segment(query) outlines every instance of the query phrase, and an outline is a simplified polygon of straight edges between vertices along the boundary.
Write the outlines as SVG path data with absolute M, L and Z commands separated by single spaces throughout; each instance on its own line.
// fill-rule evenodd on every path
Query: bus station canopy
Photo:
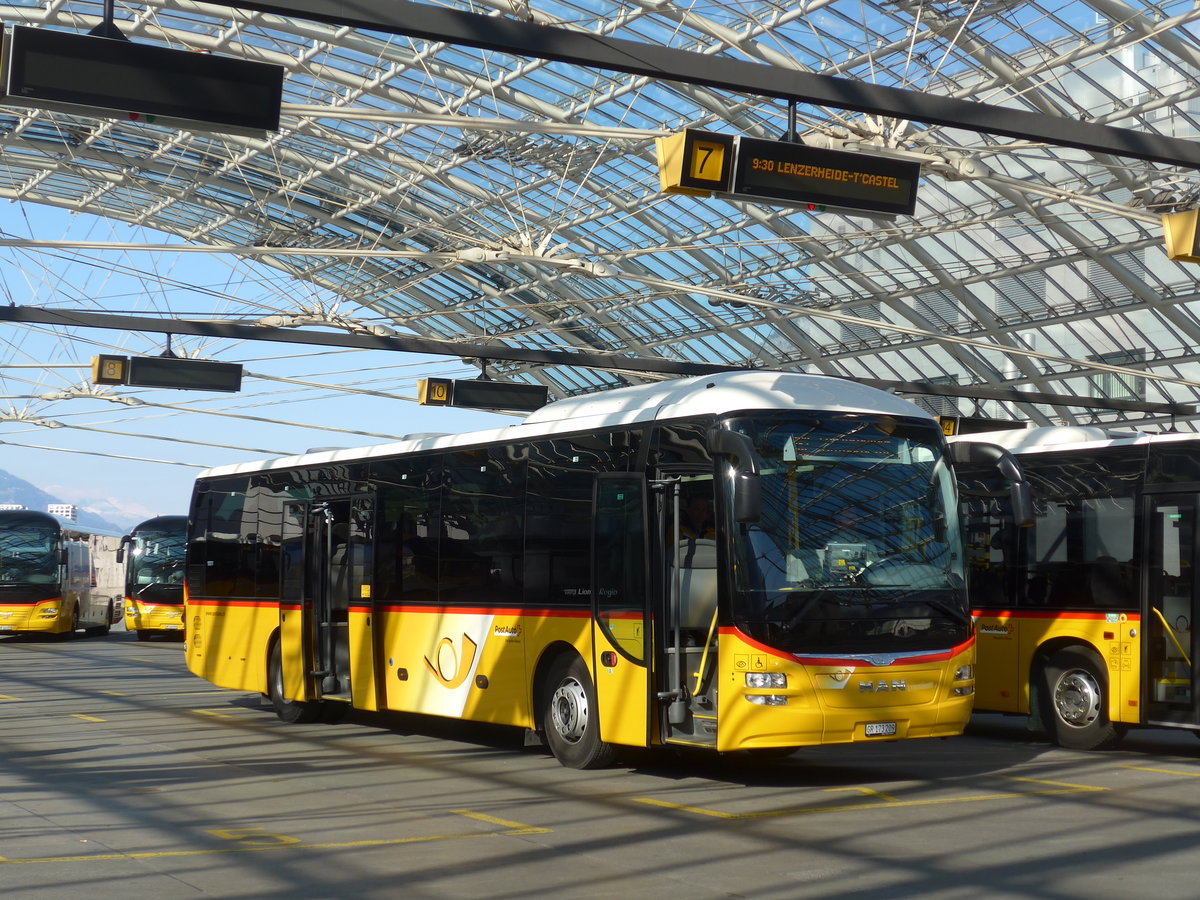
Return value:
M 544 385 L 559 398 L 666 376 L 622 359 L 805 371 L 894 385 L 932 411 L 1049 423 L 1121 423 L 1194 429 L 1200 400 L 1200 300 L 1194 263 L 1167 259 L 1161 217 L 1200 206 L 1200 172 L 1186 161 L 1161 161 L 927 120 L 921 98 L 961 100 L 1065 123 L 1194 141 L 1200 131 L 1200 7 L 1189 0 L 1150 3 L 1113 0 L 841 0 L 681 2 L 653 0 L 508 0 L 436 5 L 504 25 L 539 26 L 645 48 L 648 60 L 664 50 L 755 66 L 755 73 L 829 76 L 842 85 L 897 88 L 915 98 L 914 115 L 892 115 L 689 80 L 672 81 L 620 70 L 496 49 L 485 27 L 478 46 L 334 21 L 308 11 L 340 4 L 297 2 L 295 16 L 266 7 L 150 0 L 115 6 L 114 24 L 128 41 L 276 64 L 284 73 L 280 127 L 260 134 L 234 134 L 149 121 L 141 116 L 0 104 L 0 198 L 100 216 L 155 233 L 175 246 L 204 247 L 277 270 L 272 303 L 203 299 L 155 315 L 214 319 L 247 325 L 429 338 L 463 345 L 463 357 L 495 378 Z M 721 192 L 707 196 L 662 191 L 657 142 L 686 130 L 803 145 L 920 166 L 913 214 L 879 214 L 792 198 L 786 203 Z M 103 2 L 0 2 L 5 24 L 85 33 L 104 23 Z M 506 358 L 506 348 L 580 353 L 580 363 Z M 114 304 L 69 296 L 56 306 L 119 313 Z M 395 14 L 393 3 L 351 7 Z

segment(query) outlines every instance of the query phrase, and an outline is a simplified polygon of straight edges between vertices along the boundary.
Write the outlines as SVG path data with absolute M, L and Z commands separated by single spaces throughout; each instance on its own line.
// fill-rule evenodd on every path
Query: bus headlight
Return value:
M 788 684 L 787 674 L 777 672 L 755 672 L 746 674 L 746 686 L 750 688 L 761 689 L 767 688 L 786 689 Z
M 748 695 L 744 698 L 753 704 L 771 706 L 782 706 L 787 704 L 787 697 L 780 695 Z
M 971 696 L 974 692 L 974 687 L 973 683 L 963 684 L 960 682 L 973 682 L 974 674 L 974 666 L 969 664 L 958 667 L 954 674 L 954 680 L 957 684 L 952 687 L 951 694 L 956 697 L 964 697 Z

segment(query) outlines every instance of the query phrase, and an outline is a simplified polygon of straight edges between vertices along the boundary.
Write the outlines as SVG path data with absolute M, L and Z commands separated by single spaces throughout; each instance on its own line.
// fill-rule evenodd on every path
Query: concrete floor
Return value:
M 520 732 L 422 718 L 354 713 L 338 725 L 284 725 L 256 695 L 216 689 L 185 671 L 181 643 L 138 642 L 116 630 L 107 637 L 63 641 L 0 638 L 0 895 L 7 900 L 222 898 L 758 898 L 1064 898 L 1193 897 L 1199 895 L 1195 850 L 1200 843 L 1200 741 L 1188 733 L 1148 730 L 1133 733 L 1119 750 L 1085 755 L 1031 741 L 1019 719 L 979 715 L 964 738 L 804 750 L 780 762 L 638 751 L 607 771 L 564 769 L 544 751 L 523 749 Z

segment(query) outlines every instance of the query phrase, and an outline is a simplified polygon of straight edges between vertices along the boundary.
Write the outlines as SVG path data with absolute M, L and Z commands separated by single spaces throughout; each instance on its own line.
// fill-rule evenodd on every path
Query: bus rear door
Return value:
M 599 473 L 594 494 L 592 596 L 593 626 L 593 661 L 602 741 L 635 746 L 647 746 L 651 737 L 649 646 L 651 622 L 649 614 L 649 556 L 647 550 L 647 484 L 644 476 L 636 473 Z
M 1147 536 L 1146 601 L 1143 613 L 1143 627 L 1145 635 L 1145 724 L 1155 725 L 1200 726 L 1200 684 L 1197 679 L 1197 650 L 1196 624 L 1200 609 L 1200 582 L 1197 575 L 1197 564 L 1200 560 L 1199 495 L 1192 493 L 1153 494 L 1146 498 L 1145 520 Z

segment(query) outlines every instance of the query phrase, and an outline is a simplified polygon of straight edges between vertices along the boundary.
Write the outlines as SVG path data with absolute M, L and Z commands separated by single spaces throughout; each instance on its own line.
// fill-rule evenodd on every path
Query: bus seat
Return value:
M 717 605 L 717 557 L 715 540 L 699 538 L 688 538 L 679 543 L 680 577 L 680 624 L 682 628 L 708 630 Z
M 715 568 L 699 569 L 685 569 L 681 569 L 680 587 L 680 624 L 682 628 L 707 630 L 710 626 L 717 604 L 717 574 Z

